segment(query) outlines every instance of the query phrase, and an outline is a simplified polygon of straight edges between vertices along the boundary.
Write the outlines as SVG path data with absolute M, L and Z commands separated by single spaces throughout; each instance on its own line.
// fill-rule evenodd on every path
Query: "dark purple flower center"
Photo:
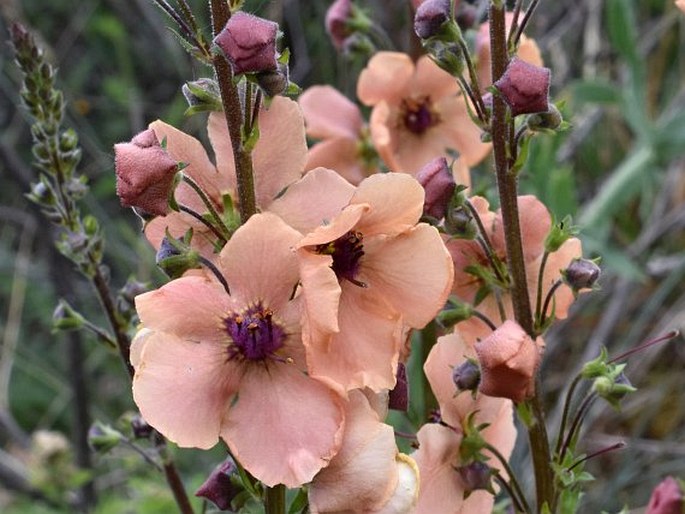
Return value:
M 316 246 L 316 252 L 320 254 L 331 255 L 333 260 L 332 266 L 331 266 L 339 280 L 345 279 L 361 287 L 366 287 L 366 284 L 356 279 L 359 270 L 361 257 L 364 255 L 363 246 L 363 235 L 359 232 L 354 232 L 350 231 L 341 237 L 332 242 Z
M 403 118 L 406 128 L 413 133 L 421 135 L 429 128 L 436 123 L 436 115 L 431 111 L 428 99 L 424 99 L 419 102 L 409 102 L 405 101 L 404 108 L 404 114 Z
M 229 347 L 229 359 L 240 358 L 253 361 L 264 360 L 272 355 L 283 346 L 286 336 L 284 329 L 279 323 L 273 320 L 273 313 L 270 309 L 263 307 L 260 302 L 239 313 L 232 313 L 224 319 L 224 325 L 228 334 L 232 338 L 232 343 Z

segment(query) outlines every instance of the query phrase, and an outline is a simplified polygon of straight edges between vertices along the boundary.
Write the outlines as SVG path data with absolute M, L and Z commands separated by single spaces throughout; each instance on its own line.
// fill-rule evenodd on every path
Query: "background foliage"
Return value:
M 602 291 L 580 298 L 570 317 L 548 336 L 544 376 L 551 421 L 559 421 L 557 398 L 581 363 L 597 355 L 602 344 L 615 354 L 672 328 L 685 329 L 685 58 L 685 16 L 667 0 L 550 0 L 541 2 L 529 34 L 536 39 L 553 74 L 553 98 L 562 102 L 573 130 L 534 141 L 521 189 L 538 194 L 559 219 L 570 213 L 583 228 L 581 235 L 589 255 L 603 255 Z M 101 316 L 90 289 L 53 248 L 51 228 L 23 196 L 37 173 L 30 166 L 30 132 L 18 100 L 18 74 L 7 45 L 2 45 L 0 59 L 0 324 L 0 510 L 9 513 L 67 512 L 50 505 L 50 497 L 81 487 L 82 477 L 64 462 L 43 461 L 29 442 L 38 430 L 56 431 L 69 437 L 74 461 L 96 476 L 95 489 L 83 489 L 98 513 L 132 512 L 141 513 L 170 512 L 174 508 L 162 478 L 135 453 L 124 449 L 103 457 L 92 456 L 83 441 L 92 418 L 116 425 L 122 413 L 134 409 L 126 375 L 117 358 L 86 333 L 51 333 L 51 315 L 59 297 L 67 298 L 78 310 L 97 320 Z M 122 286 L 130 274 L 156 285 L 160 280 L 151 251 L 140 236 L 138 221 L 130 211 L 121 209 L 114 194 L 113 144 L 128 139 L 158 117 L 202 138 L 202 117 L 182 118 L 186 105 L 180 92 L 182 82 L 211 74 L 189 59 L 166 28 L 167 19 L 149 0 L 41 0 L 6 0 L 0 3 L 0 37 L 6 41 L 9 20 L 20 20 L 34 30 L 59 70 L 59 82 L 68 102 L 67 123 L 78 131 L 85 151 L 80 168 L 93 189 L 83 208 L 100 218 L 107 239 L 106 260 L 114 289 Z M 588 453 L 622 439 L 629 447 L 595 460 L 588 468 L 600 479 L 589 487 L 583 513 L 645 504 L 652 487 L 666 474 L 685 476 L 685 373 L 685 351 L 681 340 L 640 354 L 628 367 L 629 378 L 640 391 L 629 399 L 621 413 L 597 405 L 583 439 Z M 247 2 L 247 10 L 280 22 L 292 54 L 291 78 L 301 86 L 332 82 L 354 99 L 356 75 L 363 64 L 337 57 L 323 29 L 323 19 L 328 3 L 297 0 Z M 410 10 L 405 0 L 378 0 L 365 2 L 400 50 L 418 51 L 409 29 Z M 220 448 L 213 452 L 177 451 L 182 472 L 192 491 L 222 457 Z M 208 26 L 205 3 L 195 0 L 196 12 Z M 474 176 L 490 173 L 488 162 Z

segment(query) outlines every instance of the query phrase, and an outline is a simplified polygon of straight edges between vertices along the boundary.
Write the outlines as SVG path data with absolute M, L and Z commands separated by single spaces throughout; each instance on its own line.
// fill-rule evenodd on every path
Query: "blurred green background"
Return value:
M 544 378 L 551 423 L 559 422 L 559 397 L 581 363 L 597 355 L 602 344 L 615 354 L 671 329 L 685 329 L 685 16 L 670 0 L 542 0 L 527 34 L 536 39 L 553 74 L 552 98 L 564 102 L 563 110 L 573 129 L 559 135 L 535 138 L 520 189 L 539 195 L 559 220 L 569 213 L 581 226 L 586 256 L 603 256 L 602 291 L 581 297 L 568 320 L 557 325 L 548 336 Z M 51 314 L 59 298 L 66 297 L 78 310 L 99 321 L 103 318 L 89 287 L 53 249 L 53 230 L 23 196 L 37 173 L 30 164 L 31 133 L 17 94 L 20 77 L 7 44 L 0 49 L 0 326 L 0 511 L 8 513 L 72 512 L 51 504 L 66 492 L 75 509 L 100 513 L 162 513 L 175 511 L 163 479 L 132 451 L 123 448 L 103 457 L 91 455 L 83 443 L 84 430 L 94 418 L 116 426 L 123 411 L 134 411 L 127 376 L 118 359 L 86 333 L 51 333 Z M 68 100 L 67 124 L 78 131 L 84 151 L 80 169 L 93 188 L 82 209 L 99 217 L 107 239 L 106 258 L 113 288 L 121 287 L 130 275 L 157 285 L 163 278 L 154 268 L 154 254 L 140 236 L 138 219 L 115 198 L 112 144 L 128 140 L 156 117 L 203 138 L 203 116 L 184 118 L 185 103 L 179 87 L 185 81 L 211 75 L 211 71 L 192 61 L 167 29 L 169 21 L 150 0 L 3 0 L 0 4 L 0 38 L 6 42 L 9 22 L 17 19 L 33 30 L 59 70 L 58 83 Z M 592 411 L 582 440 L 588 454 L 622 439 L 629 447 L 592 461 L 589 468 L 599 479 L 590 485 L 581 512 L 618 511 L 623 505 L 644 506 L 654 485 L 668 473 L 685 477 L 685 352 L 681 339 L 640 354 L 629 363 L 628 376 L 639 391 L 628 399 L 620 413 L 598 404 Z M 328 1 L 247 1 L 246 9 L 279 22 L 292 55 L 291 78 L 302 87 L 322 83 L 334 84 L 352 98 L 361 64 L 337 55 L 322 26 Z M 370 0 L 363 3 L 400 50 L 415 51 L 408 0 Z M 210 452 L 178 451 L 179 467 L 192 492 L 222 457 L 220 448 Z M 75 471 L 73 461 L 92 469 L 95 487 L 82 489 L 83 476 Z M 60 448 L 69 441 L 66 461 L 53 459 L 35 448 Z M 203 25 L 209 25 L 205 2 L 190 1 Z M 489 162 L 475 170 L 477 184 L 491 180 Z M 62 434 L 66 440 L 47 439 L 44 431 Z M 525 470 L 523 455 L 516 455 L 516 466 Z

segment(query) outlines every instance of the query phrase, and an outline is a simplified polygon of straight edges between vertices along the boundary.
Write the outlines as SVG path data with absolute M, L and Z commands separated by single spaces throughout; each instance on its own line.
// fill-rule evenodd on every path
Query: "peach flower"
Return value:
M 455 469 L 461 465 L 459 451 L 463 436 L 463 428 L 469 415 L 475 413 L 475 424 L 488 423 L 488 427 L 481 432 L 485 440 L 497 449 L 506 459 L 510 456 L 516 439 L 512 403 L 508 400 L 488 397 L 478 393 L 475 399 L 467 392 L 456 395 L 456 388 L 452 380 L 452 369 L 464 362 L 467 357 L 475 357 L 475 351 L 457 333 L 441 337 L 431 351 L 424 365 L 424 370 L 440 406 L 441 418 L 447 426 L 436 424 L 425 424 L 418 433 L 419 449 L 411 455 L 419 466 L 420 492 L 416 514 L 431 514 L 437 512 L 448 514 L 462 514 L 491 512 L 495 498 L 487 491 L 477 490 L 464 499 L 465 485 Z M 492 456 L 487 464 L 505 475 L 501 463 Z
M 675 3 L 678 8 L 682 11 L 685 12 L 685 0 L 676 0 Z
M 376 160 L 368 140 L 368 131 L 358 107 L 338 91 L 330 86 L 313 86 L 304 91 L 298 100 L 305 120 L 307 136 L 321 140 L 310 148 L 304 170 L 308 171 L 320 167 L 325 167 L 336 171 L 351 183 L 356 185 L 365 177 L 377 171 Z
M 300 300 L 291 300 L 293 288 L 299 282 L 298 263 L 292 248 L 302 236 L 271 213 L 256 214 L 234 234 L 218 256 L 217 266 L 231 288 L 229 294 L 215 278 L 204 276 L 188 276 L 174 280 L 159 289 L 136 297 L 136 308 L 145 329 L 135 338 L 132 349 L 132 363 L 135 368 L 133 387 L 134 399 L 145 419 L 170 440 L 183 447 L 212 448 L 220 438 L 226 442 L 233 456 L 254 476 L 269 486 L 282 483 L 289 487 L 297 487 L 310 481 L 336 455 L 341 443 L 344 417 L 342 400 L 322 383 L 308 376 L 300 334 Z
M 297 244 L 305 309 L 303 335 L 311 375 L 342 391 L 365 387 L 377 391 L 393 388 L 399 355 L 406 333 L 403 327 L 423 328 L 443 306 L 451 286 L 453 272 L 450 258 L 436 229 L 418 221 L 422 213 L 424 193 L 416 179 L 404 174 L 376 174 L 362 181 L 356 189 L 332 171 L 321 168 L 309 173 L 272 204 L 271 210 L 280 215 L 289 224 L 307 235 Z
M 544 252 L 544 242 L 552 224 L 551 217 L 546 207 L 534 195 L 518 196 L 518 203 L 528 290 L 533 308 L 536 304 L 539 271 Z M 484 284 L 482 280 L 467 271 L 467 267 L 476 265 L 491 269 L 490 263 L 482 247 L 474 240 L 455 239 L 447 242 L 447 247 L 452 256 L 455 266 L 454 294 L 466 302 L 473 303 L 479 290 Z M 481 197 L 472 197 L 470 200 L 478 213 L 495 255 L 502 263 L 506 264 L 506 249 L 501 211 L 491 212 L 487 200 Z M 553 285 L 561 276 L 560 271 L 566 268 L 572 260 L 582 255 L 581 242 L 576 238 L 570 238 L 556 252 L 549 254 L 543 275 L 542 296 L 543 301 Z M 506 317 L 501 319 L 494 293 L 489 294 L 476 308 L 497 325 L 508 319 L 513 319 L 513 310 L 510 295 L 502 289 L 501 296 Z M 546 314 L 550 316 L 553 311 L 556 318 L 564 319 L 574 298 L 571 288 L 563 284 L 556 291 Z M 459 324 L 462 333 L 471 344 L 478 338 L 484 337 L 491 333 L 490 329 L 479 320 L 472 318 Z
M 359 78 L 356 93 L 363 104 L 373 106 L 370 122 L 371 137 L 379 154 L 392 171 L 414 173 L 435 157 L 449 156 L 448 150 L 455 150 L 463 157 L 466 166 L 471 166 L 481 161 L 490 150 L 490 145 L 480 142 L 481 131 L 469 118 L 465 99 L 460 93 L 456 79 L 441 69 L 426 56 L 421 57 L 415 65 L 407 54 L 393 52 L 379 52 L 373 56 Z
M 263 108 L 259 115 L 259 125 L 261 136 L 253 151 L 253 162 L 257 203 L 261 207 L 267 206 L 284 187 L 301 176 L 306 158 L 306 141 L 302 116 L 296 103 L 284 97 L 275 97 L 268 110 Z M 222 195 L 228 194 L 237 199 L 235 170 L 230 138 L 224 116 L 220 113 L 213 113 L 209 115 L 208 126 L 209 137 L 216 156 L 216 167 L 211 161 L 201 143 L 193 137 L 159 120 L 149 124 L 161 142 L 165 138 L 167 151 L 175 160 L 188 164 L 183 172 L 191 177 L 206 192 L 218 213 L 223 214 Z M 208 258 L 214 253 L 215 236 L 200 222 L 185 212 L 171 212 L 166 216 L 158 217 L 145 224 L 145 235 L 154 247 L 158 249 L 167 228 L 173 236 L 180 237 L 191 227 L 194 231 L 193 244 Z M 175 197 L 179 204 L 187 206 L 202 215 L 207 213 L 207 208 L 189 185 L 182 183 L 176 189 Z
M 409 459 L 398 455 L 393 428 L 383 422 L 361 391 L 351 391 L 346 408 L 346 422 L 342 445 L 339 452 L 332 460 L 329 466 L 317 474 L 309 487 L 309 502 L 312 513 L 370 512 L 407 512 L 414 502 L 418 492 L 418 479 L 408 482 L 415 484 L 412 489 L 402 492 L 407 488 L 406 479 L 402 479 L 402 469 Z

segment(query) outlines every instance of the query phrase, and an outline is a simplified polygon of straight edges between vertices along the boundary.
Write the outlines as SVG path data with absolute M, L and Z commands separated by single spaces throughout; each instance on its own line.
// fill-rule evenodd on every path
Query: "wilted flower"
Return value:
M 327 10 L 325 18 L 325 27 L 335 47 L 338 49 L 342 48 L 344 42 L 352 33 L 349 23 L 352 17 L 352 0 L 335 0 Z
M 414 30 L 419 37 L 423 39 L 429 38 L 438 34 L 443 25 L 451 18 L 451 0 L 426 0 L 419 5 L 416 11 L 414 19 Z
M 535 390 L 535 375 L 541 359 L 545 343 L 539 337 L 534 341 L 515 321 L 507 320 L 496 330 L 487 337 L 475 343 L 475 348 L 481 368 L 481 381 L 478 389 L 485 395 L 510 399 L 516 402 L 520 402 L 532 396 Z
M 417 173 L 416 178 L 420 184 L 424 187 L 425 192 L 424 209 L 424 214 L 439 220 L 444 217 L 449 203 L 455 190 L 456 186 L 452 173 L 444 157 L 437 157 L 428 163 Z
M 274 22 L 240 11 L 231 16 L 223 30 L 217 35 L 214 41 L 221 49 L 231 65 L 234 74 L 262 72 L 277 69 L 276 37 L 278 32 L 278 24 Z
M 218 256 L 217 267 L 230 287 L 230 295 L 221 283 L 210 276 L 186 276 L 170 282 L 161 288 L 137 297 L 136 306 L 144 329 L 135 337 L 131 351 L 131 361 L 135 369 L 133 397 L 148 423 L 181 447 L 211 448 L 221 438 L 227 443 L 233 456 L 254 476 L 269 486 L 282 483 L 289 487 L 296 487 L 308 482 L 336 454 L 342 437 L 343 411 L 340 399 L 322 383 L 308 376 L 300 334 L 300 298 L 290 299 L 299 278 L 297 258 L 291 249 L 302 236 L 271 213 L 254 215 L 237 230 Z
M 551 74 L 550 69 L 531 64 L 514 56 L 509 63 L 504 73 L 494 85 L 500 93 L 511 110 L 513 116 L 532 113 L 547 112 L 549 108 L 549 90 Z
M 161 145 L 154 131 L 149 128 L 137 135 L 128 143 L 121 143 L 114 145 L 115 157 L 115 170 L 117 179 L 116 191 L 123 206 L 135 207 L 151 215 L 164 216 L 169 210 L 168 201 L 178 167 L 178 163 Z
M 196 492 L 194 496 L 205 498 L 211 501 L 221 510 L 226 510 L 230 509 L 232 500 L 241 492 L 242 488 L 235 484 L 231 478 L 238 475 L 238 469 L 232 458 L 228 457 L 212 471 L 209 476 Z

